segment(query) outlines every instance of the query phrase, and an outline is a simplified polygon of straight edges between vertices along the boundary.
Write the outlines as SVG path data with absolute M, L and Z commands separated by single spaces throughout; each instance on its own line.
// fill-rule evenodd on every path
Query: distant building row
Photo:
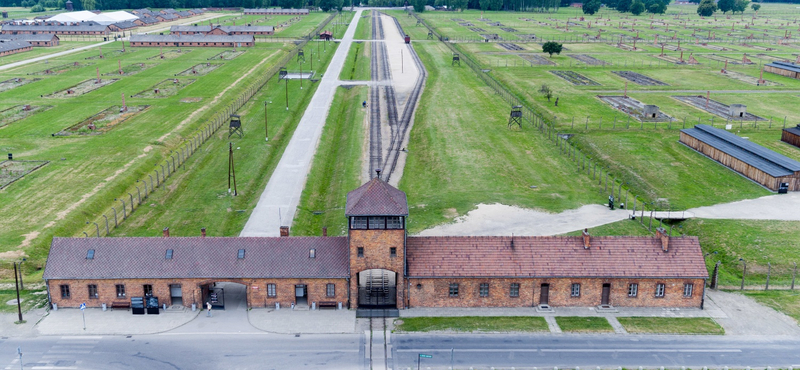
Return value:
M 184 35 L 194 35 L 198 34 L 205 35 L 274 35 L 274 26 L 219 26 L 221 25 L 213 26 L 207 25 L 209 26 L 173 26 L 169 29 L 171 34 Z
M 306 15 L 310 14 L 308 9 L 288 9 L 270 8 L 266 9 L 260 8 L 258 9 L 244 9 L 243 12 L 246 15 Z
M 253 35 L 228 35 L 194 34 L 183 35 L 177 34 L 162 35 L 140 34 L 130 36 L 130 47 L 158 47 L 162 46 L 189 47 L 253 47 L 255 42 Z
M 107 35 L 113 32 L 119 32 L 133 29 L 137 27 L 152 25 L 161 22 L 177 20 L 205 13 L 204 9 L 195 9 L 179 12 L 172 9 L 165 9 L 155 13 L 146 8 L 132 11 L 135 15 L 125 12 L 115 12 L 107 14 L 96 14 L 87 11 L 83 12 L 63 13 L 45 20 L 36 20 L 32 22 L 27 20 L 14 20 L 3 25 L 0 34 L 34 34 L 49 33 L 63 35 Z M 124 13 L 122 16 L 116 13 Z

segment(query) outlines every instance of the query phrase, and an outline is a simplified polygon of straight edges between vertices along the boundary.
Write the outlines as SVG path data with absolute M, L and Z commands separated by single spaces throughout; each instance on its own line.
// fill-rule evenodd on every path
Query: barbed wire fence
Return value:
M 137 180 L 115 198 L 108 209 L 91 221 L 86 221 L 86 225 L 77 235 L 98 237 L 110 235 L 112 231 L 134 213 L 150 195 L 159 188 L 210 138 L 243 106 L 274 76 L 284 67 L 293 60 L 299 51 L 336 17 L 334 12 L 314 30 L 300 39 L 294 39 L 295 45 L 281 60 L 256 79 L 241 93 L 208 120 L 205 124 L 172 150 L 164 160 L 155 165 L 155 169 L 151 171 L 145 176 Z

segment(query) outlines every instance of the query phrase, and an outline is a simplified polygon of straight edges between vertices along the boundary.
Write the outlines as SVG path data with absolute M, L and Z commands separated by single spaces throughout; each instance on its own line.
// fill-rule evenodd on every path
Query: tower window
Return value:
M 384 217 L 369 217 L 369 229 L 386 229 L 386 218 Z
M 392 217 L 386 217 L 386 228 L 389 229 L 403 229 L 403 224 L 402 219 L 403 218 L 394 216 Z
M 351 220 L 351 229 L 367 229 L 367 217 L 352 217 Z
M 360 257 L 364 257 L 364 248 L 362 247 L 358 247 L 357 250 L 357 256 Z
M 396 257 L 397 255 L 397 248 L 395 247 L 391 247 L 390 250 L 390 257 Z

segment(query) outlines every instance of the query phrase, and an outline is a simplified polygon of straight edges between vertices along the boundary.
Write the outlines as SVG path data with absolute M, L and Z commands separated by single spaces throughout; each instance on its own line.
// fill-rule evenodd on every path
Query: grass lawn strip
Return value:
M 699 334 L 720 335 L 724 334 L 724 329 L 711 318 L 678 318 L 656 317 L 617 317 L 618 321 L 621 323 L 628 333 L 642 334 L 643 333 L 668 334 Z
M 328 227 L 328 235 L 347 235 L 347 218 L 342 215 L 345 204 L 347 192 L 361 185 L 360 174 L 364 134 L 364 119 L 366 112 L 359 103 L 368 99 L 369 88 L 365 86 L 356 86 L 350 88 L 338 87 L 336 92 L 305 187 L 302 194 L 292 226 L 294 235 L 303 236 L 320 235 L 322 227 Z
M 557 323 L 563 332 L 601 333 L 607 333 L 614 332 L 614 330 L 605 317 L 579 317 L 581 316 L 563 317 L 557 316 L 555 318 Z
M 460 317 L 412 317 L 402 318 L 397 320 L 396 331 L 405 332 L 421 332 L 440 331 L 463 332 L 548 332 L 549 329 L 544 317 L 526 316 L 462 316 Z

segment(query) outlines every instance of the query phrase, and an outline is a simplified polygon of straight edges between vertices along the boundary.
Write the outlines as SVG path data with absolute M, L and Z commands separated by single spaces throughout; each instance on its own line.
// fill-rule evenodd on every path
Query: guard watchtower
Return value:
M 403 277 L 405 257 L 405 240 L 406 236 L 405 221 L 408 214 L 408 208 L 406 194 L 382 180 L 379 174 L 367 183 L 347 194 L 346 211 L 349 227 L 350 271 L 351 277 L 350 281 L 351 305 L 361 309 L 378 308 L 403 308 L 402 298 L 404 286 Z
M 233 114 L 230 119 L 229 130 L 229 139 L 232 135 L 237 134 L 241 139 L 243 136 L 243 131 L 239 115 Z
M 512 107 L 508 123 L 508 127 L 510 128 L 514 125 L 516 124 L 519 128 L 521 128 L 522 118 L 522 106 L 517 105 Z
M 279 78 L 281 79 L 285 79 L 288 73 L 286 67 L 281 67 L 279 70 Z
M 301 49 L 299 51 L 298 49 L 297 60 L 299 63 L 302 59 L 302 61 L 305 62 L 305 58 L 304 51 L 305 50 Z
M 450 65 L 454 66 L 456 65 L 460 66 L 460 58 L 459 53 L 453 53 L 452 60 L 452 64 Z

